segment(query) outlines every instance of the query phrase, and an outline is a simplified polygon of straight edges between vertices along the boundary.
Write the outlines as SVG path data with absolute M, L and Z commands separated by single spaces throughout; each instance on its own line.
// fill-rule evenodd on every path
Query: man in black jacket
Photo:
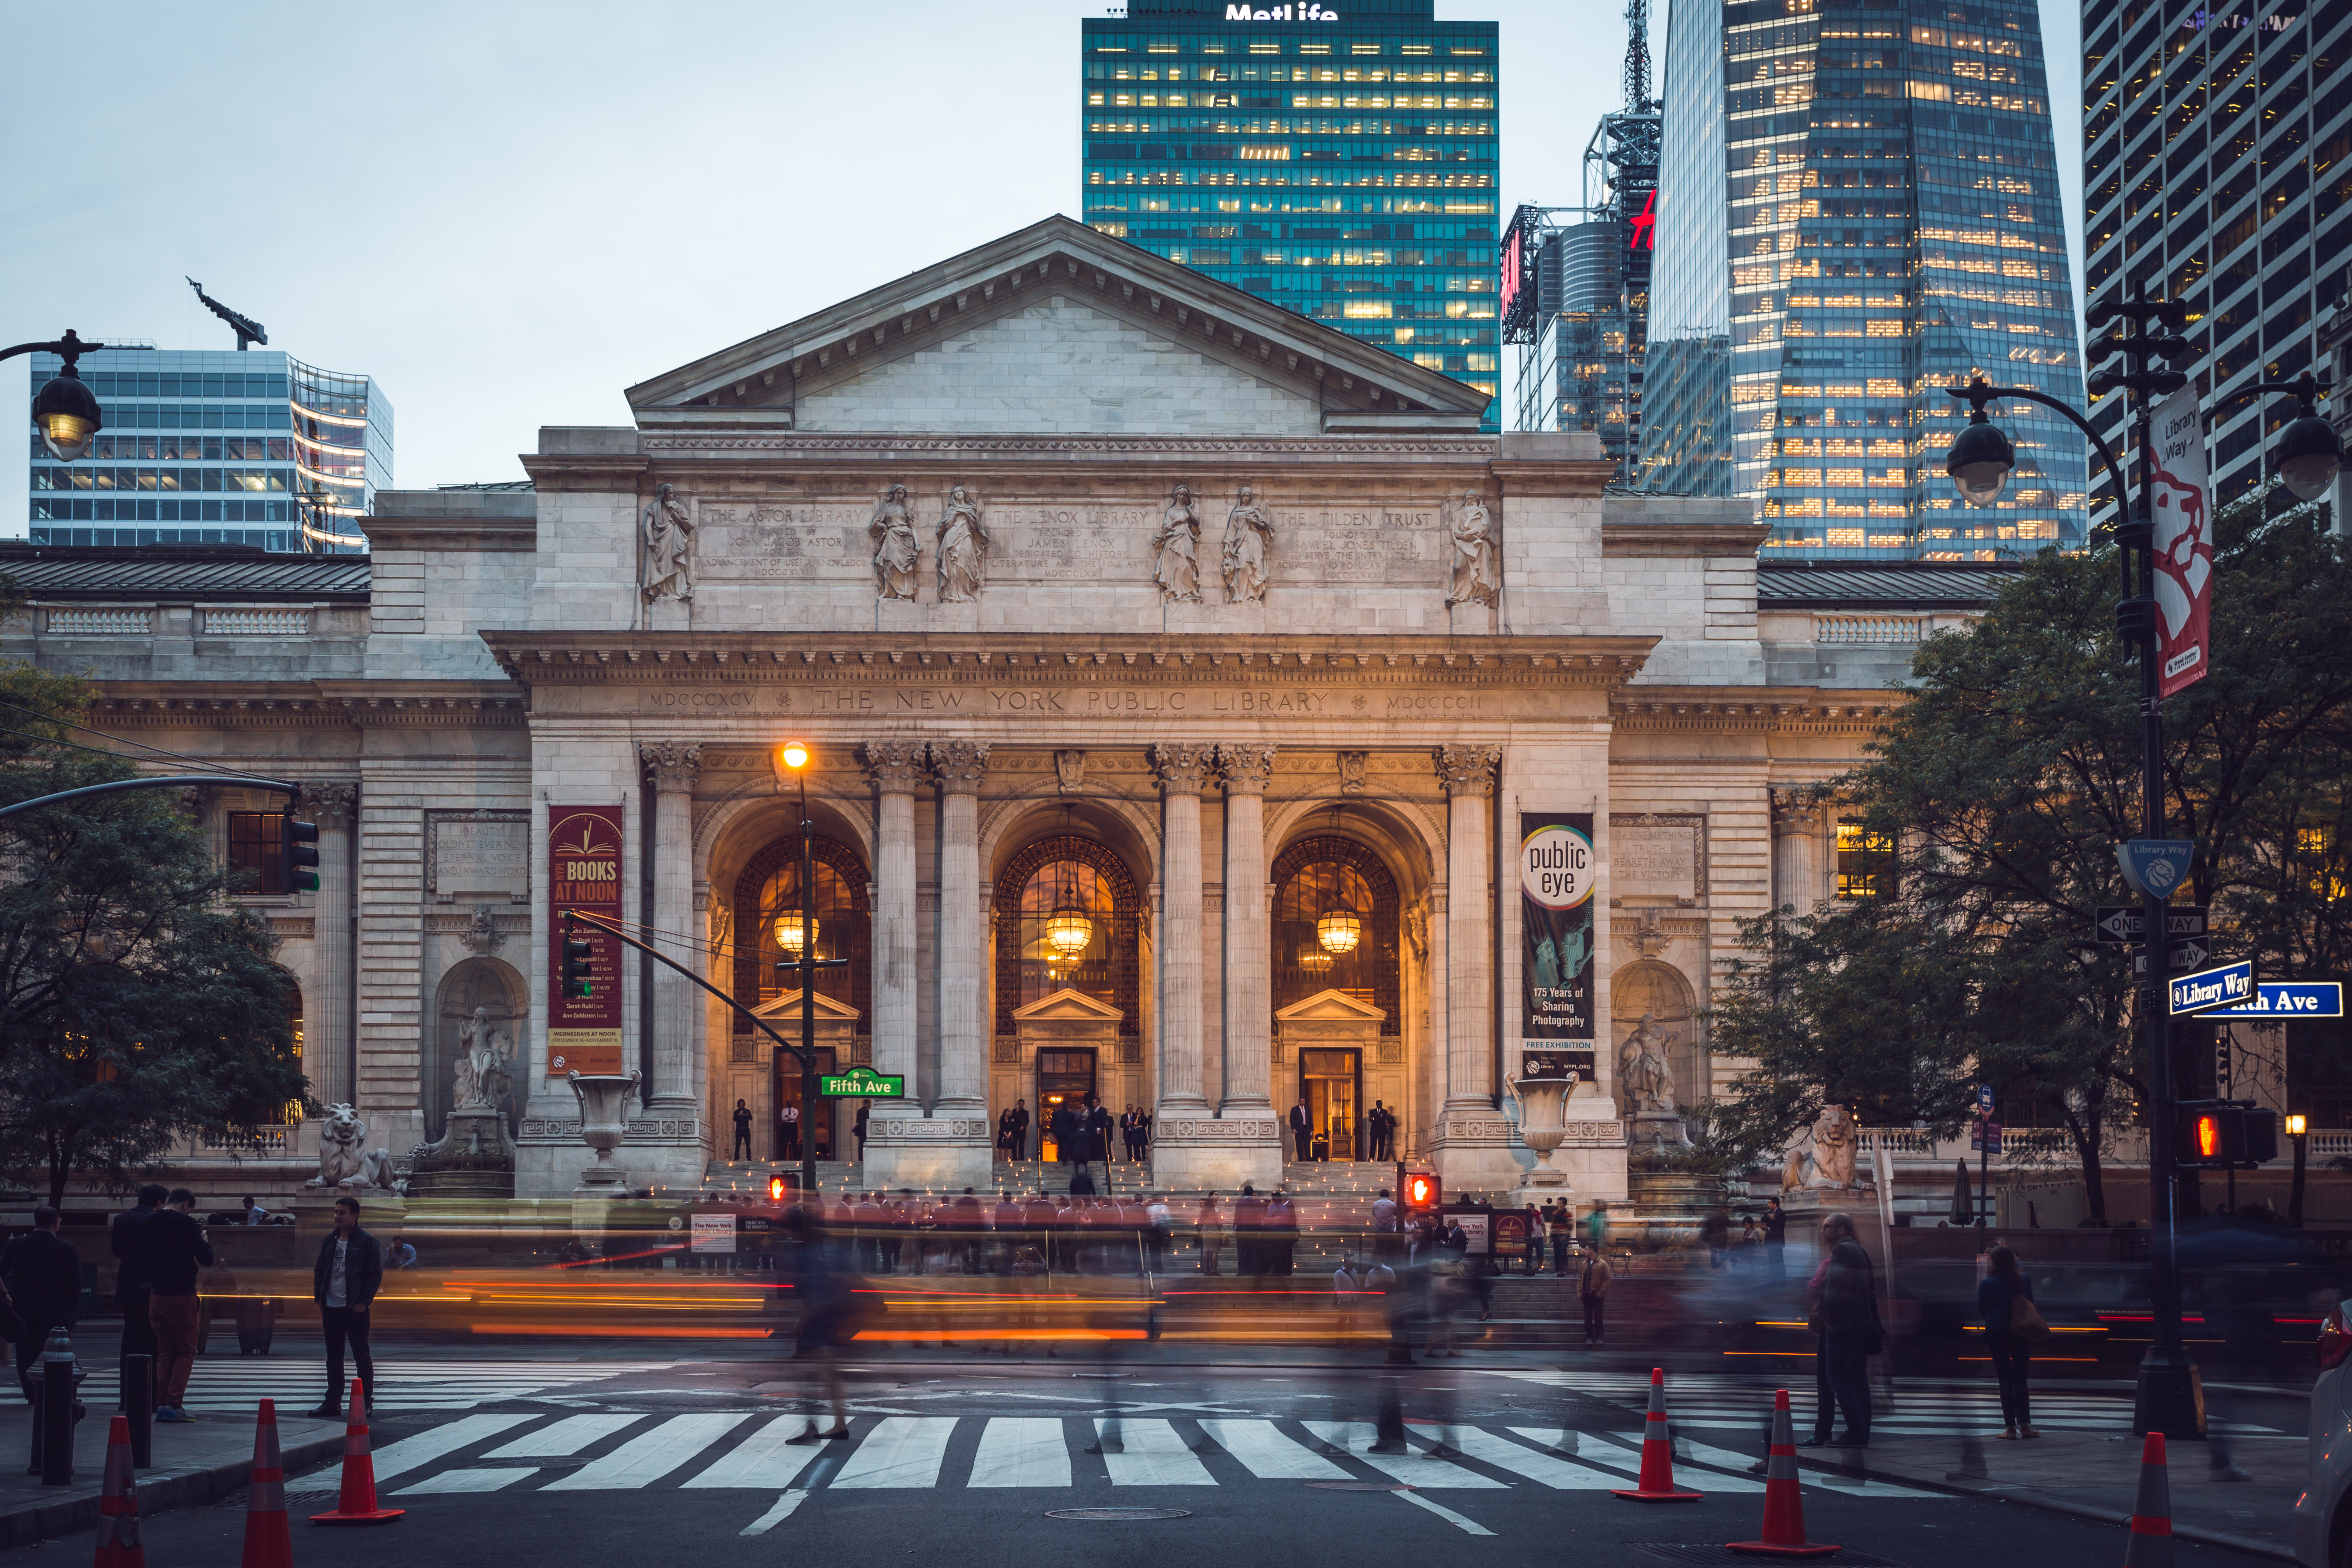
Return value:
M 156 1344 L 154 1419 L 165 1423 L 190 1421 L 183 1403 L 198 1346 L 200 1316 L 197 1280 L 200 1269 L 213 1265 L 215 1257 L 201 1225 L 193 1216 L 195 1200 L 193 1191 L 184 1187 L 170 1190 L 168 1205 L 149 1215 L 137 1228 L 135 1239 L 141 1277 L 148 1291 L 147 1314 Z
M 327 1396 L 311 1416 L 327 1420 L 341 1414 L 341 1397 L 345 1388 L 345 1347 L 348 1341 L 363 1389 L 368 1411 L 373 1412 L 376 1382 L 368 1336 L 371 1306 L 382 1285 L 384 1252 L 377 1239 L 359 1227 L 360 1204 L 354 1197 L 336 1198 L 334 1229 L 322 1242 L 313 1270 L 314 1300 L 319 1303 L 327 1348 Z
M 1079 1144 L 1081 1134 L 1078 1113 L 1066 1103 L 1053 1110 L 1048 1124 L 1048 1128 L 1056 1145 L 1056 1162 L 1062 1164 L 1080 1163 L 1082 1153 Z
M 159 1184 L 149 1184 L 139 1188 L 134 1207 L 116 1215 L 110 1224 L 110 1249 L 117 1263 L 114 1296 L 123 1319 L 120 1355 L 126 1359 L 132 1354 L 155 1355 L 156 1345 L 147 1317 L 148 1292 L 139 1270 L 135 1237 L 139 1227 L 166 1201 L 167 1189 Z M 127 1371 L 118 1378 L 118 1389 L 127 1385 Z
M 60 1214 L 56 1207 L 45 1204 L 33 1210 L 34 1228 L 13 1239 L 0 1254 L 0 1277 L 24 1324 L 16 1344 L 20 1381 L 28 1402 L 35 1397 L 29 1369 L 37 1360 L 50 1333 L 58 1327 L 70 1328 L 78 1315 L 80 1291 L 80 1266 L 77 1249 L 59 1236 Z

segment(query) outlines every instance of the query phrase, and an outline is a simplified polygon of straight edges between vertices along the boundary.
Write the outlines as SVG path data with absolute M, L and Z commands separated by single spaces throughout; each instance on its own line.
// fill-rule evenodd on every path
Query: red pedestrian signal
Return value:
M 2220 1156 L 2221 1145 L 2221 1118 L 2210 1113 L 2196 1116 L 2194 1128 L 2195 1152 L 2200 1158 L 2211 1159 Z
M 784 1177 L 780 1175 L 771 1176 L 768 1184 L 768 1196 L 771 1203 L 781 1203 L 785 1197 L 787 1185 Z
M 1442 1187 L 1438 1176 L 1425 1173 L 1413 1173 L 1406 1177 L 1403 1184 L 1405 1206 L 1409 1211 L 1419 1212 L 1433 1211 L 1440 1207 L 1442 1200 Z
M 2251 1168 L 2276 1156 L 2278 1113 L 2247 1102 L 2221 1100 L 2194 1103 L 2176 1107 L 2174 1162 L 2183 1168 Z

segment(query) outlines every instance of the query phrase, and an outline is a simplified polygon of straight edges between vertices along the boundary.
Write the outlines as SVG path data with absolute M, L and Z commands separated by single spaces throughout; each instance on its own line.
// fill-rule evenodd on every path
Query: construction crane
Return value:
M 203 286 L 192 277 L 186 277 L 201 301 L 210 311 L 228 324 L 236 334 L 238 351 L 247 350 L 253 342 L 268 343 L 267 329 L 252 319 L 234 310 L 205 293 Z M 1641 4 L 1643 0 L 1634 0 L 1634 4 Z

